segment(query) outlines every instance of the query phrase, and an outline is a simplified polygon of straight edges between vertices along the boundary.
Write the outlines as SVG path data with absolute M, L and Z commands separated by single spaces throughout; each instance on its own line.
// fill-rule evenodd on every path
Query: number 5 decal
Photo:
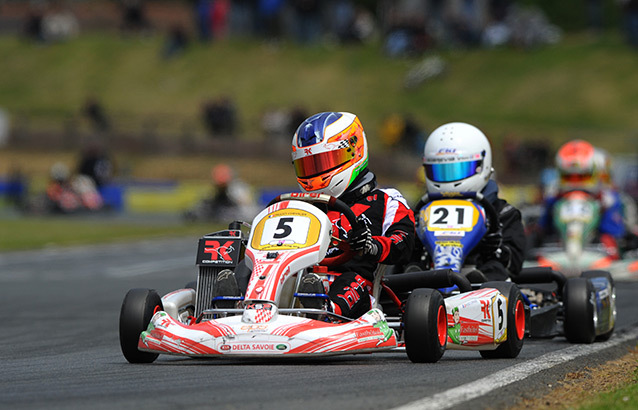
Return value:
M 288 237 L 292 231 L 292 227 L 290 225 L 293 221 L 293 217 L 283 217 L 279 219 L 279 222 L 276 228 L 276 232 L 272 235 L 274 239 L 280 239 Z
M 498 326 L 498 330 L 499 332 L 503 330 L 504 319 L 505 313 L 503 309 L 503 300 L 500 298 L 498 298 L 497 307 L 498 313 L 498 321 L 499 319 Z

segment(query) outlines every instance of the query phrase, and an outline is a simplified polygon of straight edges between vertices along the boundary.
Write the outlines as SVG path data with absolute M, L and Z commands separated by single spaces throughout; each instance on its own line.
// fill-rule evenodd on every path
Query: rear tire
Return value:
M 507 337 L 506 341 L 501 343 L 495 350 L 484 350 L 480 351 L 481 356 L 486 359 L 507 358 L 516 358 L 519 354 L 524 344 L 525 332 L 525 308 L 524 301 L 518 286 L 511 282 L 492 281 L 484 283 L 480 288 L 494 288 L 507 298 Z
M 610 285 L 611 289 L 611 300 L 613 304 L 611 307 L 614 323 L 610 330 L 596 337 L 596 341 L 605 341 L 609 339 L 613 333 L 615 326 L 616 312 L 615 301 L 615 296 L 616 292 L 615 285 L 613 278 L 609 271 L 595 270 L 590 271 L 586 271 L 581 274 L 581 278 L 582 277 L 590 279 L 600 277 L 606 278 Z
M 121 309 L 119 323 L 119 332 L 121 349 L 124 356 L 130 363 L 152 363 L 159 355 L 155 353 L 143 352 L 138 349 L 138 342 L 141 332 L 147 329 L 150 320 L 155 312 L 163 309 L 161 298 L 155 290 L 140 288 L 136 288 L 130 290 L 126 295 L 122 304 Z
M 566 339 L 571 343 L 592 343 L 596 337 L 595 330 L 593 301 L 594 299 L 594 286 L 588 278 L 581 277 L 569 278 L 564 286 L 563 293 L 564 321 L 564 331 Z
M 409 359 L 415 363 L 435 363 L 440 359 L 445 351 L 447 340 L 447 317 L 444 300 L 440 292 L 434 289 L 421 288 L 413 290 L 406 303 L 403 319 L 405 348 Z

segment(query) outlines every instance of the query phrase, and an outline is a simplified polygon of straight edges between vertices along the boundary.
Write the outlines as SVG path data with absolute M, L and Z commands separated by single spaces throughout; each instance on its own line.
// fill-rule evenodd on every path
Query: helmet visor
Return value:
M 300 158 L 293 161 L 297 178 L 308 178 L 316 176 L 337 168 L 346 163 L 354 157 L 354 154 L 351 148 L 341 148 L 343 149 L 329 151 Z
M 477 169 L 482 165 L 482 159 L 478 160 L 450 163 L 444 163 L 424 164 L 425 172 L 428 179 L 434 182 L 439 182 L 443 183 L 456 181 L 464 179 L 474 175 L 477 173 Z

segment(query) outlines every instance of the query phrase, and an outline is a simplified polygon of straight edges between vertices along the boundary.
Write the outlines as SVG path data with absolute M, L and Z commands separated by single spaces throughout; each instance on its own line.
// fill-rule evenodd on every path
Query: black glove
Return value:
M 373 239 L 369 228 L 362 219 L 359 219 L 359 226 L 352 229 L 349 235 L 348 240 L 351 250 L 352 250 L 361 254 L 374 255 L 376 256 L 380 248 L 376 240 Z
M 480 249 L 481 253 L 486 254 L 487 258 L 495 257 L 499 259 L 502 253 L 503 239 L 502 233 L 500 229 L 493 233 L 490 233 L 484 236 L 480 243 Z
M 480 250 L 483 255 L 483 259 L 487 261 L 491 260 L 495 260 L 501 263 L 504 267 L 508 269 L 511 261 L 511 251 L 507 246 L 503 244 L 503 239 L 502 232 L 499 228 L 496 232 L 485 235 L 480 244 Z

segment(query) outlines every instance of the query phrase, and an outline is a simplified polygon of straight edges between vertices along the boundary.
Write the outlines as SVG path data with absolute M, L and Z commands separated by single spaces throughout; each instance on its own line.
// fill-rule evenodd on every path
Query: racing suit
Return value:
M 375 252 L 366 254 L 356 255 L 349 261 L 341 265 L 332 267 L 333 272 L 341 272 L 330 286 L 328 293 L 333 311 L 338 314 L 354 318 L 359 317 L 371 309 L 370 298 L 371 285 L 378 262 L 391 265 L 406 263 L 413 250 L 415 236 L 414 216 L 403 196 L 395 189 L 378 189 L 374 173 L 364 171 L 339 198 L 349 206 L 358 219 L 367 225 L 371 232 L 372 240 L 375 244 Z M 353 232 L 345 216 L 336 211 L 329 211 L 327 215 L 333 224 L 333 235 L 347 241 Z M 328 249 L 327 257 L 337 256 L 342 251 L 337 248 Z
M 519 274 L 522 268 L 526 245 L 526 239 L 520 211 L 503 199 L 498 197 L 498 186 L 495 181 L 490 180 L 481 192 L 487 201 L 493 205 L 497 213 L 502 227 L 500 236 L 496 238 L 497 243 L 493 243 L 493 238 L 485 236 L 469 254 L 465 260 L 465 264 L 474 265 L 489 280 L 505 280 Z M 421 242 L 417 239 L 412 261 L 420 260 L 426 252 Z M 425 254 L 425 259 L 429 259 Z M 419 212 L 418 208 L 415 213 Z

